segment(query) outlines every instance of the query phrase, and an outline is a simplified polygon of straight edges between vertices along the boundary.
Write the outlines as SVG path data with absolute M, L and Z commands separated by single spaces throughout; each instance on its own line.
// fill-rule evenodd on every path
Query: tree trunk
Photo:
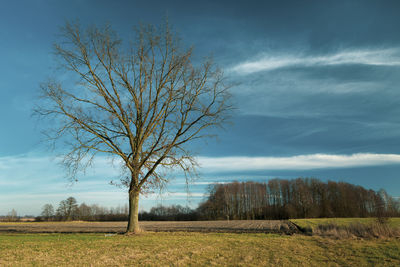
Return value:
M 129 216 L 128 220 L 127 233 L 139 233 L 140 231 L 138 216 L 139 208 L 139 190 L 130 190 L 129 193 Z

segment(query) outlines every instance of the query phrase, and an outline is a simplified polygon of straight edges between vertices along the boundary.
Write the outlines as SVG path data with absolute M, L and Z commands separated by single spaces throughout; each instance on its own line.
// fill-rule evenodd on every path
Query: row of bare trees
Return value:
M 96 204 L 88 205 L 84 203 L 78 204 L 75 198 L 69 197 L 68 199 L 62 200 L 56 210 L 54 208 L 52 204 L 45 204 L 42 208 L 41 216 L 37 217 L 36 220 L 41 221 L 69 221 L 73 220 L 94 221 L 127 221 L 129 212 L 128 205 L 114 207 L 108 208 L 100 206 Z M 193 209 L 179 205 L 175 205 L 167 206 L 160 205 L 151 208 L 149 212 L 145 211 L 140 211 L 139 216 L 140 220 L 147 221 L 186 221 L 197 220 L 199 214 Z
M 61 201 L 59 204 L 58 208 L 55 210 L 52 204 L 46 204 L 42 207 L 42 211 L 41 216 L 38 217 L 37 220 L 51 221 L 69 221 L 74 220 L 97 221 L 118 221 L 127 220 L 128 216 L 128 205 L 109 208 L 103 207 L 96 204 L 88 205 L 84 203 L 78 204 L 75 198 L 71 197 Z
M 382 189 L 377 192 L 373 190 L 368 190 L 362 187 L 343 182 L 337 182 L 329 181 L 325 183 L 317 179 L 309 178 L 299 178 L 294 180 L 274 179 L 266 183 L 246 182 L 235 182 L 227 184 L 215 184 L 209 187 L 209 198 L 199 206 L 198 213 L 205 219 L 275 219 L 298 218 L 339 217 L 372 217 L 374 216 L 383 217 L 400 216 L 400 203 L 391 197 Z
M 21 218 L 17 215 L 17 213 L 15 209 L 12 209 L 12 210 L 8 212 L 6 216 L 0 216 L 0 221 L 12 222 L 17 221 Z
M 368 190 L 362 187 L 343 182 L 335 182 L 331 181 L 325 182 L 312 178 L 299 178 L 294 180 L 274 179 L 265 183 L 251 182 L 236 182 L 225 184 L 214 184 L 209 187 L 209 196 L 207 200 L 200 204 L 196 210 L 179 205 L 165 206 L 159 205 L 153 208 L 148 212 L 143 210 L 139 214 L 139 219 L 145 221 L 178 221 L 232 219 L 276 219 L 299 218 L 348 217 L 374 217 L 383 218 L 400 216 L 400 202 L 388 195 L 386 191 L 382 189 L 378 191 Z M 89 205 L 84 203 L 78 204 L 75 198 L 70 197 L 60 202 L 56 211 L 51 204 L 44 205 L 39 220 L 54 220 L 63 221 L 74 220 L 97 221 L 128 221 L 129 210 L 128 205 L 111 208 L 106 208 L 95 204 Z
M 139 220 L 146 221 L 193 221 L 198 220 L 199 214 L 194 210 L 186 206 L 186 207 L 180 205 L 176 205 L 166 206 L 159 205 L 152 208 L 149 212 L 143 211 L 139 212 Z

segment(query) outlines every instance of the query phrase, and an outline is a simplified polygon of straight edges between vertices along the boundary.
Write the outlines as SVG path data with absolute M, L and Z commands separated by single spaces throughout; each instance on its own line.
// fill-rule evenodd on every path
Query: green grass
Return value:
M 317 225 L 324 224 L 329 224 L 331 223 L 342 226 L 346 226 L 354 223 L 371 224 L 377 221 L 376 220 L 375 218 L 314 218 L 312 219 L 291 219 L 291 221 L 295 223 L 301 227 L 311 227 L 313 230 Z M 390 218 L 388 222 L 388 224 L 392 227 L 400 227 L 400 218 Z
M 400 242 L 396 239 L 352 239 L 336 240 L 314 236 L 307 236 L 297 235 L 291 236 L 267 234 L 189 233 L 182 232 L 170 233 L 149 233 L 134 236 L 94 234 L 0 234 L 0 266 L 133 266 L 208 266 L 212 265 L 245 266 L 346 266 L 350 265 L 369 266 L 379 265 L 400 266 Z

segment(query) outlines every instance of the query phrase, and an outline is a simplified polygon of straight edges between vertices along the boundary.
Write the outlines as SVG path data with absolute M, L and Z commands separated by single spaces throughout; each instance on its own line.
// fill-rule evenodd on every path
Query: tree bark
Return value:
M 129 216 L 128 220 L 127 233 L 139 233 L 140 231 L 138 216 L 139 208 L 139 190 L 134 189 L 129 191 Z

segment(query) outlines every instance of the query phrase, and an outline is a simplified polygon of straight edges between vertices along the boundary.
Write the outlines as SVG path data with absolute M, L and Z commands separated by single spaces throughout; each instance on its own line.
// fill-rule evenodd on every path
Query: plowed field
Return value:
M 208 221 L 172 222 L 168 221 L 164 222 L 140 222 L 140 225 L 143 230 L 156 232 L 165 231 L 209 232 L 222 232 L 245 233 L 279 233 L 292 234 L 298 231 L 296 227 L 289 221 L 271 220 L 232 220 L 230 221 Z M 75 222 L 35 222 L 13 223 L 0 223 L 0 232 L 42 233 L 122 233 L 126 228 L 128 222 L 84 222 L 79 221 Z

